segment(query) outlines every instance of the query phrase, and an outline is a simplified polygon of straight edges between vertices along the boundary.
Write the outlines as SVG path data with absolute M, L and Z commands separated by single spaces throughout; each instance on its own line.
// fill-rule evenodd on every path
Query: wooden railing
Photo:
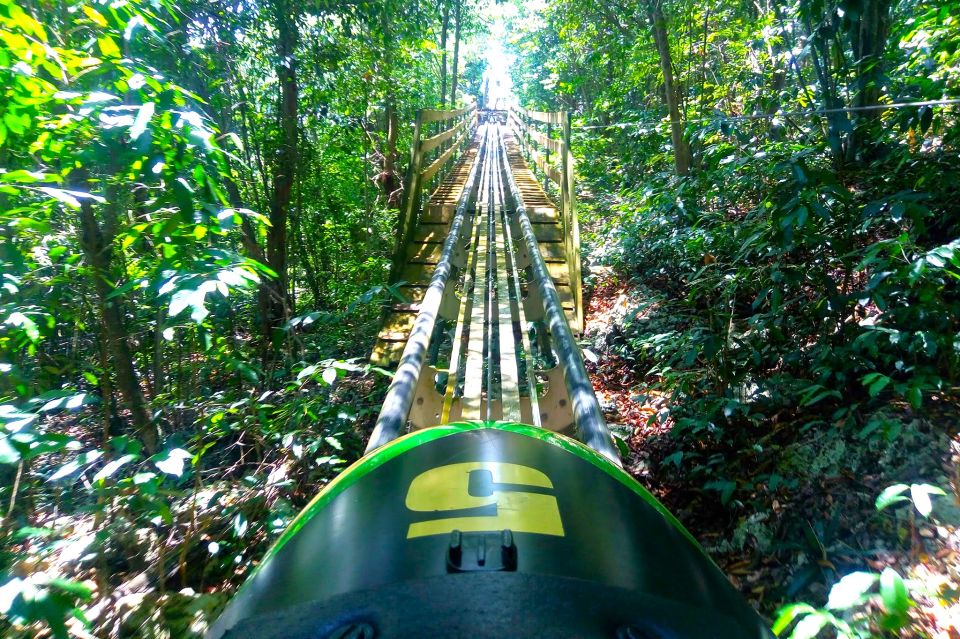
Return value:
M 442 183 L 451 166 L 451 161 L 459 156 L 469 143 L 477 120 L 476 103 L 459 109 L 447 110 L 424 109 L 417 111 L 411 148 L 411 157 L 406 176 L 398 223 L 398 233 L 392 277 L 393 281 L 403 263 L 405 247 L 415 227 L 424 204 L 424 193 L 430 194 L 436 186 Z
M 570 120 L 568 111 L 546 112 L 529 111 L 520 107 L 511 107 L 508 118 L 509 126 L 517 139 L 528 161 L 538 169 L 544 178 L 546 190 L 548 180 L 556 185 L 557 189 L 571 288 L 577 316 L 577 325 L 583 330 L 583 309 L 579 228 L 575 204 L 575 164 L 570 145 Z

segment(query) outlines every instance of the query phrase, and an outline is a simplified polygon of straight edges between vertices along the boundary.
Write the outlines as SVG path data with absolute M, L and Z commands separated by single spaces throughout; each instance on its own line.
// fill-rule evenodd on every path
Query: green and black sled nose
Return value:
M 678 639 L 756 639 L 770 637 L 764 623 L 669 512 L 625 472 L 591 449 L 567 437 L 527 425 L 497 422 L 475 422 L 438 426 L 401 437 L 365 456 L 330 484 L 292 523 L 209 632 L 209 639 L 459 637 L 543 637 Z
M 367 448 L 367 455 L 336 479 L 299 515 L 211 629 L 209 639 L 486 638 L 757 639 L 770 637 L 762 621 L 668 511 L 619 467 L 617 450 L 606 426 L 571 325 L 581 326 L 578 237 L 572 204 L 571 161 L 564 154 L 560 209 L 526 204 L 547 202 L 508 130 L 494 121 L 479 126 L 472 149 L 425 209 L 413 237 L 425 240 L 402 255 L 414 255 L 402 279 L 416 284 L 418 303 L 393 309 L 389 326 L 407 326 L 410 333 L 382 332 L 377 347 L 406 341 Z M 415 127 L 406 215 L 417 217 L 416 176 L 430 176 L 453 154 L 453 146 L 421 172 L 416 158 L 461 130 L 465 140 L 470 125 L 471 107 L 449 111 L 421 110 Z M 523 121 L 565 124 L 567 147 L 554 140 L 551 148 L 569 153 L 569 114 L 522 112 Z M 419 142 L 420 123 L 459 119 L 460 124 Z M 451 335 L 439 318 L 456 325 Z M 574 432 L 579 442 L 557 433 Z

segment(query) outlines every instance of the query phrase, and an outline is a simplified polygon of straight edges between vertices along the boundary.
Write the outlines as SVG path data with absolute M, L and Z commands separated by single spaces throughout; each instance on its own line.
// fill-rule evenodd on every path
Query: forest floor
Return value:
M 677 443 L 671 435 L 670 397 L 655 391 L 656 381 L 612 349 L 625 318 L 641 307 L 644 314 L 657 313 L 657 305 L 648 303 L 645 288 L 615 275 L 614 271 L 596 266 L 588 285 L 585 334 L 593 352 L 588 365 L 597 394 L 612 429 L 627 440 L 631 452 L 626 466 L 633 476 L 658 497 L 701 542 L 710 555 L 761 614 L 772 621 L 781 605 L 801 601 L 823 606 L 831 585 L 844 575 L 857 570 L 879 572 L 890 566 L 906 577 L 914 602 L 910 625 L 898 636 L 960 639 L 960 499 L 957 495 L 960 454 L 960 412 L 955 404 L 937 405 L 922 415 L 901 415 L 914 421 L 916 437 L 896 443 L 902 455 L 882 455 L 879 463 L 865 472 L 844 463 L 844 443 L 827 437 L 804 442 L 798 434 L 797 447 L 811 446 L 821 457 L 837 450 L 841 463 L 831 467 L 814 463 L 794 487 L 771 490 L 753 477 L 737 477 L 738 483 L 756 482 L 756 492 L 747 499 L 722 504 L 718 491 L 705 489 L 703 478 L 692 474 L 676 458 Z M 931 477 L 953 486 L 953 493 L 937 500 L 934 514 L 926 520 L 904 507 L 877 512 L 874 499 L 886 486 L 917 477 Z M 877 616 L 868 607 L 860 614 Z M 788 428 L 791 424 L 777 424 L 773 428 Z M 730 457 L 738 451 L 723 451 Z

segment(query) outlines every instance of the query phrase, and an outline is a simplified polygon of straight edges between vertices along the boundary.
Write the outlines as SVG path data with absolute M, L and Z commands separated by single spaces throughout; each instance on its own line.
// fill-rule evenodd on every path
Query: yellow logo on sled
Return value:
M 445 534 L 455 530 L 467 532 L 510 530 L 514 532 L 564 536 L 557 500 L 550 492 L 554 487 L 548 476 L 536 469 L 517 464 L 494 462 L 472 462 L 441 466 L 420 474 L 411 482 L 405 501 L 406 507 L 411 511 L 436 514 L 442 517 L 410 524 L 406 538 Z

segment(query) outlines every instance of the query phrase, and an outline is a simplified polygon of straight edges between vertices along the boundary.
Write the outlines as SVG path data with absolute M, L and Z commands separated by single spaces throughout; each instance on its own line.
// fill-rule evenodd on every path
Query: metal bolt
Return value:
M 353 622 L 344 625 L 338 628 L 328 635 L 327 639 L 374 639 L 376 633 L 372 625 L 364 622 Z
M 448 556 L 452 564 L 456 567 L 460 567 L 462 560 L 462 533 L 458 530 L 451 531 L 451 534 L 448 549 Z

